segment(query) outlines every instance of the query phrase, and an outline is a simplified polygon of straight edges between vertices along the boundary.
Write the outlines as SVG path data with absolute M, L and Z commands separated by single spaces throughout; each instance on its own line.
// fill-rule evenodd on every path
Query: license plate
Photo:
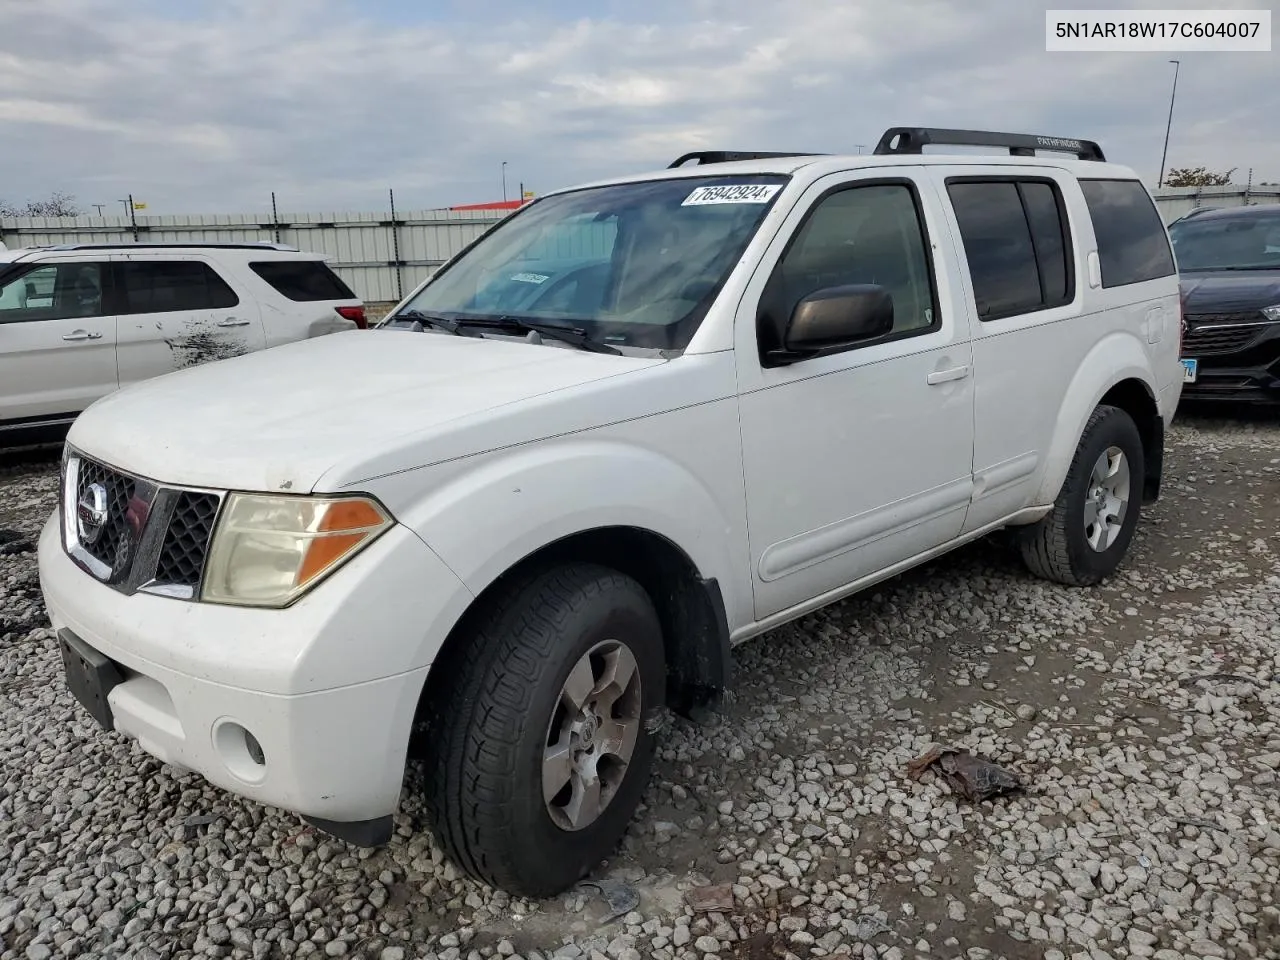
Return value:
M 63 629 L 58 631 L 58 641 L 64 668 L 64 677 L 69 690 L 86 710 L 104 729 L 109 731 L 114 729 L 114 721 L 108 698 L 111 690 L 123 680 L 118 667 L 100 652 L 94 649 L 68 630 Z
M 1198 359 L 1182 359 L 1181 362 L 1184 368 L 1184 383 L 1192 383 L 1196 382 L 1198 371 Z

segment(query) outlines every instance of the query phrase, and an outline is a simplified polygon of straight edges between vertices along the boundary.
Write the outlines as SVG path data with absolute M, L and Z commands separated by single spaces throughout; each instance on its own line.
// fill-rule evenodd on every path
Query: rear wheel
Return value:
M 429 705 L 425 755 L 432 828 L 447 857 L 474 878 L 517 895 L 551 897 L 576 882 L 612 852 L 626 829 L 648 780 L 655 738 L 646 728 L 645 719 L 662 701 L 665 672 L 661 626 L 648 594 L 634 580 L 603 567 L 575 563 L 525 578 L 488 604 L 452 653 L 434 667 L 447 694 Z
M 1038 576 L 1064 584 L 1080 586 L 1096 584 L 1115 571 L 1127 551 L 1139 518 L 1144 480 L 1144 453 L 1140 435 L 1130 415 L 1119 407 L 1099 406 L 1090 417 L 1053 510 L 1038 522 L 1019 531 L 1020 549 L 1028 568 Z

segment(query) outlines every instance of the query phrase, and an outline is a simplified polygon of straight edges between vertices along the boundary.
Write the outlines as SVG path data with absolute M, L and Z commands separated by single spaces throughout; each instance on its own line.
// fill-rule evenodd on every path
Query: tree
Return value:
M 1170 170 L 1164 181 L 1164 185 L 1168 187 L 1183 187 L 1222 186 L 1231 184 L 1231 177 L 1237 168 L 1232 168 L 1224 173 L 1209 172 L 1204 166 L 1193 168 L 1174 168 Z
M 80 211 L 73 196 L 55 190 L 48 199 L 29 201 L 22 205 L 16 205 L 0 200 L 0 216 L 13 217 L 68 217 L 80 215 Z

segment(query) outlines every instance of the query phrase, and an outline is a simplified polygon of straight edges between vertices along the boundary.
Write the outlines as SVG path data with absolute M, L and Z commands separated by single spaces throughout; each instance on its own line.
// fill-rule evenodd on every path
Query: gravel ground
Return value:
M 702 727 L 672 721 L 647 798 L 617 858 L 599 871 L 617 912 L 591 887 L 545 902 L 525 902 L 460 879 L 427 839 L 411 776 L 396 840 L 385 850 L 359 853 L 304 829 L 296 818 L 221 794 L 193 776 L 176 776 L 119 736 L 100 733 L 64 690 L 40 598 L 34 554 L 17 542 L 0 547 L 0 957 L 369 957 L 384 960 L 564 957 L 673 960 L 823 956 L 1069 960 L 1280 957 L 1280 482 L 1280 428 L 1274 419 L 1239 423 L 1193 419 L 1174 426 L 1165 499 L 1147 514 L 1126 568 L 1103 588 L 1071 591 L 1031 579 L 998 541 L 979 544 L 740 648 L 734 695 L 724 714 Z M 932 774 L 910 780 L 904 765 L 934 743 L 964 747 L 1017 773 L 1029 786 L 1021 793 L 970 805 Z M 55 499 L 55 468 L 47 461 L 0 468 L 0 527 L 34 537 Z M 704 912 L 689 905 L 711 883 L 733 902 Z

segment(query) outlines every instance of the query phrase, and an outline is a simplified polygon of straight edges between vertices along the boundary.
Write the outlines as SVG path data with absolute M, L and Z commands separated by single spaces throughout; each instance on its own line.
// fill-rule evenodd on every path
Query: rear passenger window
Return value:
M 294 301 L 353 300 L 358 298 L 354 293 L 324 262 L 316 260 L 274 260 L 249 263 L 251 269 L 283 296 Z
M 1112 288 L 1170 276 L 1176 273 L 1174 258 L 1161 219 L 1149 194 L 1138 180 L 1080 180 L 1096 235 L 1103 288 Z
M 122 313 L 135 314 L 197 310 L 224 309 L 236 306 L 239 302 L 238 296 L 208 264 L 200 261 L 155 261 L 151 262 L 128 262 L 117 265 L 123 288 Z
M 955 178 L 948 181 L 948 191 L 955 212 L 972 279 L 978 317 L 986 321 L 1039 311 L 1069 303 L 1074 298 L 1073 255 L 1061 197 L 1054 183 L 1045 180 L 1015 179 L 984 180 Z
M 1033 239 L 1044 301 L 1046 307 L 1064 304 L 1073 299 L 1068 258 L 1069 243 L 1056 193 L 1051 183 L 1031 182 L 1018 184 Z

